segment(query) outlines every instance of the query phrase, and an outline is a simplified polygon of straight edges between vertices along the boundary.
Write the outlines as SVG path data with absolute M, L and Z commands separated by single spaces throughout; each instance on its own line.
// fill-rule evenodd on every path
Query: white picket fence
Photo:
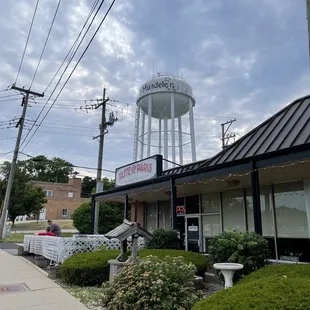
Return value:
M 40 256 L 42 256 L 56 263 L 63 263 L 67 259 L 73 255 L 77 253 L 90 252 L 96 251 L 100 246 L 104 246 L 108 249 L 120 249 L 120 241 L 117 239 L 109 239 L 102 235 L 95 235 L 77 236 L 69 238 L 46 236 L 29 235 L 25 235 L 24 240 L 23 247 L 25 252 L 31 253 Z M 143 248 L 144 246 L 144 238 L 139 238 L 138 243 L 138 249 Z M 130 250 L 131 244 L 131 238 L 128 241 L 128 247 Z

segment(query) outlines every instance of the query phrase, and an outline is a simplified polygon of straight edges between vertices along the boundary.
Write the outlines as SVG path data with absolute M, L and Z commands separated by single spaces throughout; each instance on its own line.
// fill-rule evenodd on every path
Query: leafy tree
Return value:
M 111 230 L 122 223 L 123 219 L 123 204 L 114 202 L 105 202 L 100 204 L 99 218 L 98 229 L 100 234 L 104 234 Z M 73 212 L 72 217 L 74 226 L 80 233 L 85 234 L 91 234 L 91 206 L 90 202 L 84 203 L 78 208 Z
M 86 195 L 87 194 L 91 194 L 96 187 L 96 179 L 92 178 L 88 176 L 87 176 L 83 178 L 82 183 L 82 190 L 81 188 L 82 194 Z

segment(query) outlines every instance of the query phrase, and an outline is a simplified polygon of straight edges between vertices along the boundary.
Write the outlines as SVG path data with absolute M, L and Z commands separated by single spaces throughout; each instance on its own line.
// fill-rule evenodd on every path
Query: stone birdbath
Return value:
M 244 268 L 242 264 L 232 263 L 217 263 L 213 265 L 213 268 L 220 271 L 223 275 L 225 280 L 225 289 L 229 288 L 233 286 L 233 277 L 235 272 Z

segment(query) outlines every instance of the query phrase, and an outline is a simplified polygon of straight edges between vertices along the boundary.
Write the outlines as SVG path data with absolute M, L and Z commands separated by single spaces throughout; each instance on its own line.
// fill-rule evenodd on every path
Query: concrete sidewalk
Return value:
M 48 278 L 45 272 L 29 262 L 24 257 L 13 256 L 2 250 L 0 250 L 0 310 L 56 310 L 85 310 L 87 309 L 83 304 L 78 301 L 66 291 L 56 284 L 55 282 Z M 9 285 L 18 284 L 20 285 L 18 286 L 24 288 L 24 291 L 18 292 L 10 292 Z M 6 292 L 6 288 L 9 288 L 9 292 Z

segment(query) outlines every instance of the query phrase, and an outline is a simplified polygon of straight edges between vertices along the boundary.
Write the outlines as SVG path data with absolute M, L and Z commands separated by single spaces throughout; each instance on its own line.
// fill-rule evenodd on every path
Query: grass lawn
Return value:
M 42 220 L 37 223 L 36 221 L 24 222 L 15 222 L 15 224 L 12 228 L 13 232 L 15 229 L 16 231 L 27 230 L 45 230 L 45 229 L 47 225 L 47 221 L 46 220 Z M 60 225 L 61 229 L 75 229 L 75 227 L 73 225 L 73 221 L 69 219 L 70 220 L 55 220 L 52 222 L 56 223 Z
M 26 235 L 29 235 L 29 233 L 13 233 L 15 232 L 11 233 L 9 238 L 2 240 L 0 240 L 1 243 L 23 243 L 25 234 Z M 65 237 L 72 237 L 73 233 L 62 233 L 62 236 Z

